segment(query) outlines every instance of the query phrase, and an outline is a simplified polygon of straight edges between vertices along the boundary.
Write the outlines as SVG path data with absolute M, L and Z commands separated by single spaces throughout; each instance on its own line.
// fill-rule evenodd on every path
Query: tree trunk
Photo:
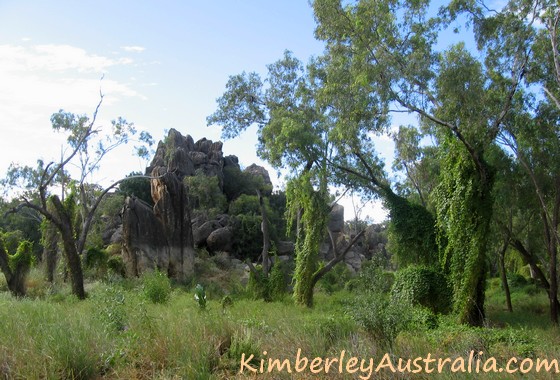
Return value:
M 527 262 L 538 281 L 536 282 L 541 288 L 545 289 L 549 297 L 549 304 L 553 299 L 556 306 L 556 310 L 560 310 L 560 304 L 556 293 L 555 301 L 550 291 L 551 287 L 544 273 L 538 265 L 537 263 L 537 259 L 532 253 L 528 251 L 520 240 L 514 239 L 510 243 L 523 257 Z
M 261 212 L 262 220 L 261 228 L 263 235 L 263 239 L 262 258 L 263 262 L 262 267 L 264 276 L 268 277 L 270 266 L 269 258 L 270 242 L 270 232 L 269 223 L 263 198 L 261 193 L 258 189 L 256 190 L 259 202 Z
M 43 232 L 43 255 L 45 262 L 46 277 L 48 282 L 53 283 L 54 281 L 54 273 L 56 268 L 58 252 L 58 237 L 56 227 L 50 222 L 46 221 L 47 224 Z
M 83 274 L 80 257 L 77 248 L 77 243 L 75 238 L 71 219 L 57 196 L 51 196 L 51 200 L 56 212 L 60 234 L 63 244 L 63 251 L 67 262 L 71 280 L 73 294 L 75 295 L 80 299 L 85 299 L 86 297 L 83 281 Z
M 331 231 L 328 231 L 331 242 L 333 249 L 334 254 L 334 258 L 328 262 L 325 266 L 320 269 L 313 275 L 312 282 L 312 289 L 320 279 L 326 274 L 337 264 L 343 260 L 346 255 L 354 245 L 365 232 L 365 230 L 362 230 L 353 238 L 345 249 L 342 253 L 338 253 L 335 241 Z
M 507 280 L 505 262 L 505 255 L 507 248 L 509 244 L 508 240 L 504 240 L 504 244 L 501 249 L 499 255 L 499 262 L 500 276 L 502 285 L 506 298 L 506 305 L 509 312 L 513 312 L 511 297 L 508 281 Z

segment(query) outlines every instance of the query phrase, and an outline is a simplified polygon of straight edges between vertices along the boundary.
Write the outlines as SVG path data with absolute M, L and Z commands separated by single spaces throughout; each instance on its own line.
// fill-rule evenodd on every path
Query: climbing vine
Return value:
M 431 213 L 423 206 L 412 202 L 396 194 L 390 192 L 385 195 L 385 204 L 390 213 L 389 236 L 389 243 L 391 252 L 395 254 L 398 264 L 402 267 L 414 264 L 418 264 L 430 266 L 437 266 L 438 262 L 437 257 L 438 248 L 436 240 L 435 225 L 435 220 Z
M 460 322 L 472 325 L 481 325 L 484 318 L 484 286 L 487 272 L 486 259 L 486 249 L 492 211 L 492 202 L 491 197 L 492 179 L 489 166 L 484 162 L 484 173 L 479 171 L 468 154 L 456 140 L 448 139 L 443 143 L 446 147 L 442 162 L 441 181 L 434 194 L 436 206 L 440 264 L 449 275 L 453 288 L 453 303 Z
M 294 298 L 296 303 L 310 307 L 313 303 L 313 277 L 318 268 L 318 257 L 319 247 L 324 236 L 330 210 L 328 206 L 328 193 L 325 181 L 320 181 L 317 191 L 313 186 L 312 175 L 309 171 L 289 181 L 286 191 L 288 220 L 290 224 L 300 215 L 301 232 L 297 232 L 296 243 L 296 266 L 294 276 Z M 287 229 L 291 230 L 291 224 Z

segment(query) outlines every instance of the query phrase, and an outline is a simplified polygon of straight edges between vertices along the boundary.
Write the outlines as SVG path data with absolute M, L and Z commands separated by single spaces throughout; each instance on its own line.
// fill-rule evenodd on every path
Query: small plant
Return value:
M 163 273 L 158 270 L 144 275 L 143 278 L 143 285 L 144 293 L 149 300 L 153 303 L 157 303 L 161 304 L 165 303 L 169 300 L 171 293 L 171 286 L 169 278 Z
M 203 310 L 206 308 L 206 304 L 207 300 L 206 295 L 204 288 L 201 284 L 197 284 L 195 288 L 195 293 L 194 298 L 197 302 L 200 309 Z
M 233 306 L 233 299 L 228 295 L 227 295 L 223 297 L 221 301 L 222 311 L 225 314 L 226 309 L 232 306 Z
M 100 319 L 108 331 L 122 331 L 126 330 L 127 324 L 127 316 L 125 304 L 125 296 L 123 291 L 115 287 L 110 286 L 106 288 L 94 298 L 95 302 L 96 310 Z

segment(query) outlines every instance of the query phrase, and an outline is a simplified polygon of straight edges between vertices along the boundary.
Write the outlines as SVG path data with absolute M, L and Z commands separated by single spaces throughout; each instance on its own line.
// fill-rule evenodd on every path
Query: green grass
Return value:
M 297 306 L 288 297 L 281 302 L 267 303 L 234 296 L 233 304 L 224 310 L 219 297 L 210 298 L 206 310 L 200 310 L 190 289 L 174 288 L 167 303 L 152 303 L 144 294 L 141 281 L 90 282 L 88 300 L 79 301 L 70 295 L 66 285 L 60 284 L 47 291 L 39 291 L 39 284 L 35 284 L 33 298 L 15 300 L 6 291 L 0 294 L 0 379 L 206 379 L 255 378 L 259 379 L 326 378 L 322 375 L 277 373 L 252 375 L 239 374 L 241 357 L 253 354 L 256 367 L 262 358 L 294 359 L 299 348 L 305 357 L 338 357 L 344 350 L 347 357 L 374 358 L 377 362 L 385 353 L 367 333 L 359 327 L 347 313 L 347 303 L 354 295 L 343 290 L 330 295 L 317 293 L 313 310 Z M 391 353 L 394 357 L 413 358 L 430 354 L 439 357 L 467 357 L 470 350 L 484 351 L 485 357 L 494 356 L 502 361 L 515 356 L 560 358 L 560 334 L 548 322 L 546 294 L 526 287 L 513 289 L 514 313 L 506 313 L 502 291 L 490 281 L 487 299 L 488 328 L 477 329 L 456 325 L 451 317 L 441 317 L 438 329 L 401 332 L 397 338 Z M 436 377 L 443 379 L 476 378 L 513 378 L 504 376 L 456 374 L 447 373 Z M 399 379 L 411 377 L 385 371 L 371 378 Z M 334 373 L 327 378 L 352 380 L 356 376 Z M 527 374 L 524 379 L 554 378 L 541 374 Z M 429 378 L 425 373 L 413 378 Z

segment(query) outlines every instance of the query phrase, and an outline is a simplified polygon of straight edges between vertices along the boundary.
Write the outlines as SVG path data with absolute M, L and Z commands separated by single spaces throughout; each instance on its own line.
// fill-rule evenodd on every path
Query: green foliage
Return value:
M 393 272 L 385 272 L 382 267 L 381 263 L 373 259 L 364 263 L 363 264 L 358 276 L 348 282 L 346 286 L 347 290 L 354 292 L 364 293 L 375 292 L 383 294 L 388 294 L 393 286 L 395 280 L 395 276 Z
M 127 308 L 125 293 L 117 287 L 113 286 L 108 286 L 99 292 L 95 293 L 94 300 L 96 312 L 108 332 L 117 332 L 124 331 L 128 324 Z
M 106 265 L 107 263 L 107 268 L 113 272 L 114 273 L 119 275 L 123 277 L 125 276 L 125 265 L 122 257 L 119 253 L 119 255 L 111 255 L 107 260 Z
M 16 252 L 18 248 L 24 237 L 23 233 L 19 229 L 14 231 L 8 231 L 4 232 L 0 231 L 0 238 L 7 252 Z
M 236 166 L 226 166 L 223 171 L 224 178 L 223 179 L 223 190 L 228 202 L 232 201 L 243 195 L 255 195 L 256 189 L 264 189 L 264 183 L 262 177 L 253 175 L 240 169 Z
M 385 203 L 390 212 L 390 221 L 388 231 L 388 250 L 394 254 L 397 262 L 400 266 L 405 266 L 413 264 L 428 265 L 432 265 L 437 264 L 437 258 L 438 248 L 436 240 L 435 223 L 434 218 L 426 208 L 418 204 L 412 203 L 406 199 L 390 192 L 387 194 Z
M 246 287 L 248 292 L 254 300 L 261 299 L 265 301 L 270 302 L 271 300 L 269 279 L 262 272 L 262 267 L 255 267 L 256 273 L 252 270 L 249 274 L 249 279 Z
M 118 192 L 123 194 L 127 196 L 134 196 L 142 200 L 153 207 L 153 200 L 151 194 L 151 188 L 150 179 L 146 178 L 137 177 L 134 176 L 140 176 L 143 174 L 140 172 L 132 172 L 126 176 L 129 177 L 134 177 L 136 178 L 129 178 L 119 184 Z
M 228 295 L 223 296 L 220 303 L 222 308 L 222 312 L 225 313 L 226 309 L 230 308 L 233 306 L 234 302 L 232 298 Z M 200 307 L 200 304 L 199 305 Z
M 271 300 L 278 301 L 283 299 L 287 291 L 287 287 L 288 283 L 287 278 L 288 276 L 284 263 L 276 259 L 270 271 L 268 281 L 268 286 Z
M 32 243 L 28 241 L 21 241 L 18 245 L 17 249 L 15 254 L 9 255 L 9 264 L 10 268 L 13 273 L 19 272 L 23 272 L 27 273 L 31 267 L 32 263 L 34 262 L 34 258 L 32 254 Z
M 262 219 L 260 215 L 250 215 L 238 214 L 240 215 L 235 215 L 230 218 L 230 224 L 233 230 L 233 238 L 232 245 L 233 253 L 238 257 L 242 259 L 247 259 L 256 260 L 262 251 L 262 234 L 261 227 Z
M 283 300 L 287 290 L 287 275 L 283 261 L 276 260 L 272 266 L 268 278 L 262 272 L 262 267 L 258 266 L 256 268 L 256 273 L 253 271 L 250 272 L 248 282 L 246 288 L 251 297 L 256 300 L 261 299 L 267 302 L 278 301 Z
M 409 322 L 410 314 L 410 308 L 398 302 L 393 302 L 387 297 L 379 293 L 370 293 L 358 298 L 347 307 L 349 313 L 356 322 L 364 328 L 383 349 L 391 349 L 399 333 L 405 330 Z
M 391 295 L 392 300 L 414 306 L 420 305 L 428 309 L 433 313 L 445 313 L 449 312 L 452 304 L 452 291 L 445 276 L 439 271 L 429 267 L 410 266 L 397 272 L 394 284 L 392 288 Z
M 227 357 L 233 360 L 236 365 L 244 358 L 246 360 L 253 355 L 253 359 L 249 363 L 253 366 L 257 367 L 259 364 L 262 352 L 256 339 L 252 336 L 252 329 L 246 328 L 240 331 L 236 331 L 231 338 L 231 345 L 227 353 Z
M 100 248 L 94 247 L 90 247 L 85 253 L 83 261 L 86 268 L 90 269 L 95 268 L 99 269 L 103 269 L 107 267 L 108 254 L 106 250 Z
M 298 234 L 296 241 L 296 266 L 294 276 L 294 298 L 296 303 L 310 307 L 313 303 L 313 277 L 317 269 L 317 260 L 320 244 L 325 234 L 327 222 L 330 210 L 328 206 L 328 195 L 325 182 L 321 183 L 319 190 L 314 190 L 310 173 L 306 173 L 289 182 L 286 193 L 287 197 L 288 220 L 292 220 L 302 208 L 301 222 L 305 232 Z
M 184 182 L 188 189 L 189 202 L 193 210 L 203 210 L 208 211 L 210 215 L 216 215 L 225 211 L 227 204 L 226 198 L 220 187 L 218 176 L 207 176 L 201 171 L 197 171 L 194 176 L 185 177 Z
M 156 269 L 155 271 L 147 273 L 142 276 L 142 280 L 144 293 L 148 300 L 155 304 L 163 304 L 167 303 L 170 298 L 171 294 L 171 284 L 169 278 L 163 273 Z
M 492 198 L 490 193 L 492 184 L 492 178 L 481 178 L 472 161 L 462 146 L 454 140 L 447 140 L 448 148 L 444 156 L 441 175 L 441 181 L 436 190 L 435 194 L 437 213 L 437 224 L 439 232 L 441 266 L 449 273 L 449 278 L 453 287 L 453 298 L 454 310 L 462 323 L 480 325 L 484 317 L 484 289 L 487 269 L 486 262 L 486 249 L 492 212 Z M 487 174 L 491 168 L 486 167 Z
M 352 273 L 344 262 L 341 262 L 336 265 L 319 280 L 318 284 L 327 294 L 331 294 L 337 291 L 344 289 L 349 280 L 352 278 Z
M 9 212 L 19 204 L 17 199 L 8 202 L 1 198 L 0 199 L 0 215 L 3 215 L 0 219 L 0 231 L 5 231 L 5 233 L 14 233 L 19 234 L 17 239 L 33 242 L 34 255 L 39 256 L 42 247 L 41 242 L 41 225 L 40 218 L 36 211 L 30 209 L 26 214 Z M 14 252 L 17 248 L 17 244 L 14 246 L 8 242 L 8 252 Z
M 254 261 L 262 252 L 262 245 L 263 237 L 261 227 L 262 219 L 258 196 L 243 194 L 230 203 L 228 213 L 231 217 L 231 224 L 234 232 L 233 245 L 233 253 L 238 257 L 242 259 L 249 258 Z M 271 240 L 280 239 L 285 236 L 286 224 L 284 218 L 285 207 L 278 195 L 272 194 L 270 198 L 264 198 L 265 207 L 270 225 L 270 230 Z M 275 203 L 271 203 L 272 199 Z
M 228 211 L 229 215 L 240 215 L 240 214 L 256 216 L 261 214 L 259 201 L 257 195 L 251 195 L 243 194 L 230 203 Z

